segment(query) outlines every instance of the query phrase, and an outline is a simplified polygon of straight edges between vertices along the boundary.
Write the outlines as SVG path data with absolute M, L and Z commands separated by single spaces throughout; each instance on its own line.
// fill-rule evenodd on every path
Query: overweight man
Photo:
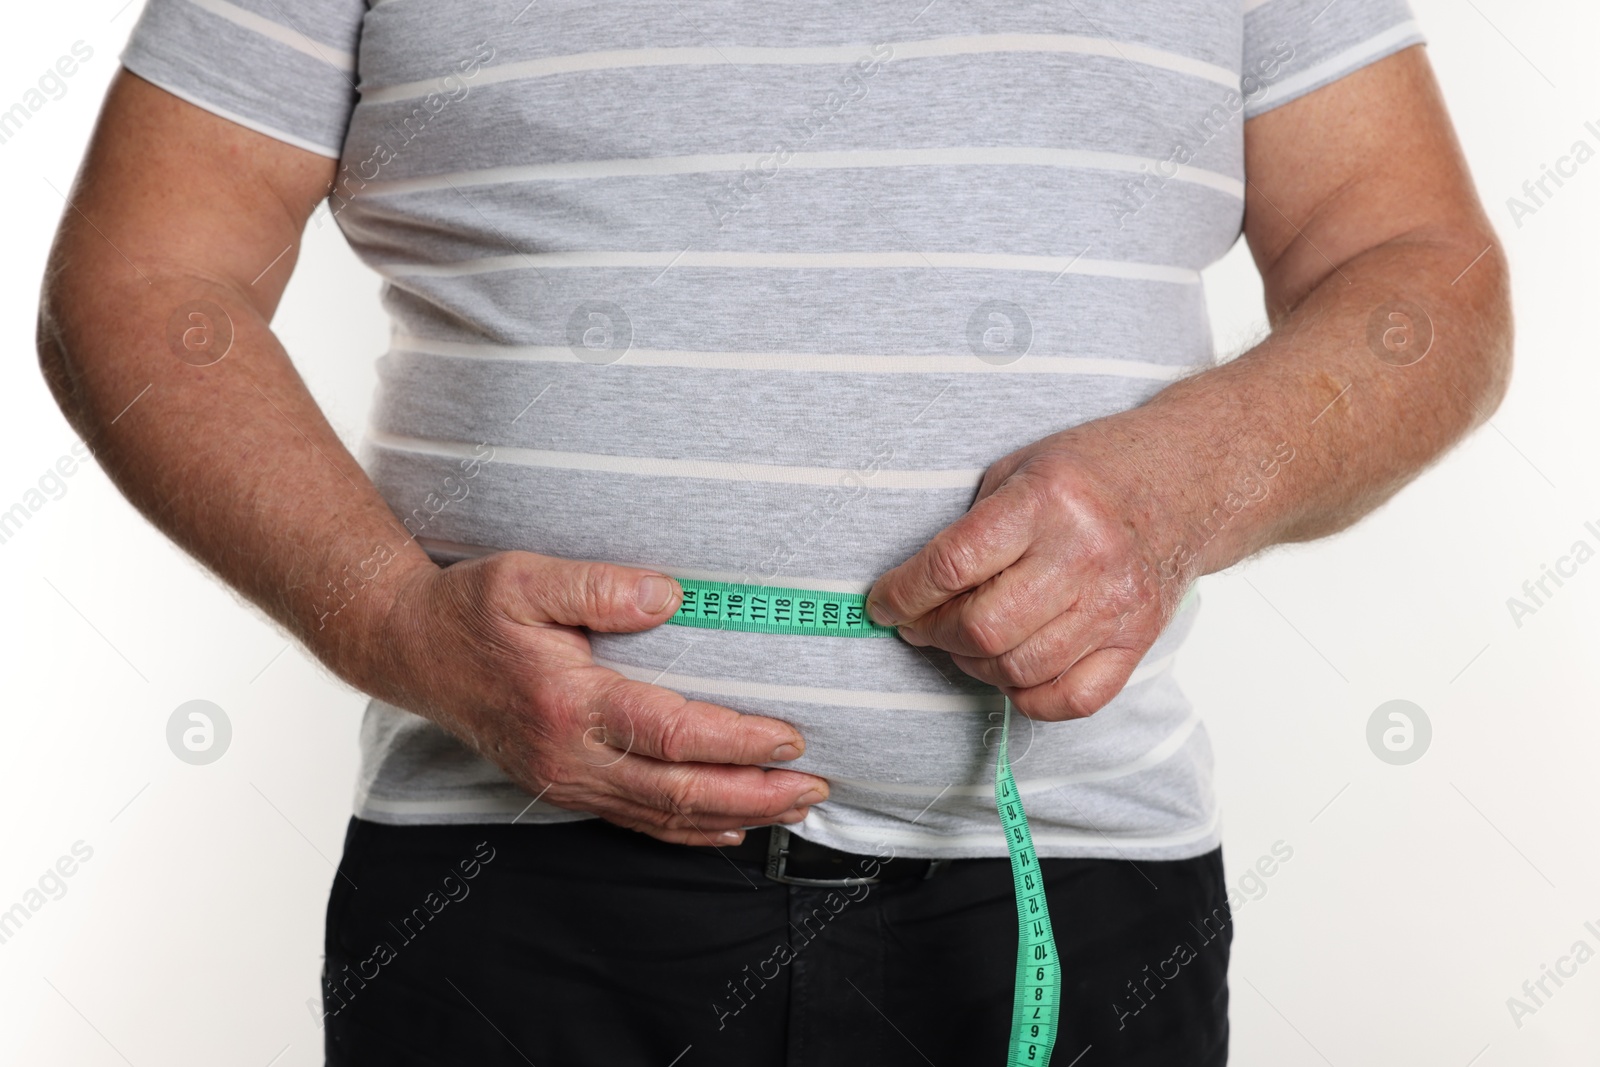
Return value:
M 1380 504 L 1494 410 L 1511 364 L 1506 274 L 1404 0 L 1149 0 L 732 3 L 727 0 L 149 0 L 125 53 L 60 226 L 44 287 L 38 351 L 54 396 L 110 476 L 150 521 L 291 633 L 338 677 L 369 695 L 346 847 L 329 903 L 319 1022 L 329 1064 L 994 1065 L 1007 1060 L 1019 927 L 993 785 L 1007 697 L 1011 762 L 1045 878 L 1063 979 L 1056 1066 L 1223 1064 L 1231 929 L 1209 742 L 1171 667 L 1198 609 L 1191 585 L 1272 545 L 1328 536 Z M 269 328 L 308 224 L 337 226 L 382 283 L 392 331 L 359 463 L 329 426 L 291 359 L 366 360 L 377 352 L 287 352 Z M 860 595 L 889 640 L 670 625 L 690 579 Z M 1235 359 L 1215 360 L 1201 275 L 1242 233 L 1261 273 L 1271 332 Z

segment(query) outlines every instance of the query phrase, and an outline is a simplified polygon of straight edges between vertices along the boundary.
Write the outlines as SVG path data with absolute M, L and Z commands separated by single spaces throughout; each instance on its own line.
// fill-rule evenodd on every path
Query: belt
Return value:
M 841 887 L 932 878 L 953 861 L 899 857 L 886 858 L 843 851 L 796 836 L 785 826 L 770 826 L 749 830 L 741 844 L 720 848 L 721 852 L 763 868 L 768 879 L 775 882 L 808 887 Z

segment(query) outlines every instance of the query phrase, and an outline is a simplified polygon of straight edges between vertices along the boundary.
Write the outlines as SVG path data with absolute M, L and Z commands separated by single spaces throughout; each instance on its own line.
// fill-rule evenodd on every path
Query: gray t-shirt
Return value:
M 222 117 L 343 162 L 330 210 L 359 256 L 383 275 L 393 333 L 362 458 L 387 501 L 437 559 L 505 548 L 652 567 L 673 575 L 861 592 L 967 509 L 986 465 L 1047 434 L 1133 406 L 1214 360 L 1199 272 L 1237 241 L 1243 212 L 1243 121 L 1422 39 L 1403 0 L 1165 0 L 800 2 L 517 0 L 150 0 L 122 60 L 131 71 Z M 833 795 L 798 828 L 804 837 L 863 853 L 886 841 L 904 856 L 1002 856 L 1006 849 L 991 802 L 999 692 L 963 674 L 944 654 L 894 641 L 760 635 L 665 626 L 639 635 L 595 635 L 595 656 L 624 675 L 799 726 L 809 750 L 794 766 L 830 779 Z M 1207 734 L 1169 671 L 1197 607 L 1189 601 L 1112 704 L 1084 721 L 1014 724 L 1013 761 L 1041 855 L 1176 858 L 1207 852 L 1220 840 Z M 388 823 L 558 821 L 579 816 L 532 799 L 430 722 L 375 700 L 364 717 L 356 814 Z

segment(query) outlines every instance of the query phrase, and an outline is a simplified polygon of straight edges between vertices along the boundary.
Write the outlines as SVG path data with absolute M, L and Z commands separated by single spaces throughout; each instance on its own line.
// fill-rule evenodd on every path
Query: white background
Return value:
M 1600 12 L 1575 0 L 1413 0 L 1476 176 L 1514 265 L 1518 362 L 1512 394 L 1488 426 L 1388 506 L 1342 537 L 1282 551 L 1201 583 L 1206 611 L 1177 668 L 1215 739 L 1230 883 L 1280 840 L 1294 851 L 1238 913 L 1233 980 L 1234 1065 L 1569 1065 L 1600 1058 L 1600 959 L 1584 966 L 1518 1028 L 1505 1002 L 1581 938 L 1600 952 L 1600 864 L 1595 851 L 1600 562 L 1590 563 L 1517 627 L 1505 602 L 1580 538 L 1600 547 L 1600 497 L 1593 313 L 1600 290 L 1600 161 L 1590 162 L 1535 214 L 1514 223 L 1505 200 L 1581 138 L 1600 149 L 1600 96 L 1593 52 Z M 91 463 L 0 549 L 7 690 L 0 726 L 0 910 L 10 906 L 80 839 L 94 854 L 0 951 L 0 1062 L 20 1064 L 320 1064 L 320 1036 L 305 1002 L 316 994 L 324 902 L 348 817 L 360 699 L 145 525 Z M 139 0 L 18 5 L 0 39 L 0 110 L 11 105 L 78 39 L 95 54 L 0 152 L 5 255 L 0 267 L 0 511 L 18 501 L 75 441 L 37 374 L 32 345 L 39 278 L 50 236 Z M 334 227 L 313 228 L 275 326 L 347 443 L 357 442 L 387 329 L 376 302 L 377 278 L 358 264 Z M 1242 244 L 1206 277 L 1220 352 L 1231 354 L 1263 329 L 1259 284 Z M 222 705 L 234 725 L 231 749 L 213 766 L 186 766 L 166 748 L 165 723 L 178 704 L 199 697 Z M 1366 720 L 1382 701 L 1415 700 L 1433 722 L 1432 748 L 1408 767 L 1381 763 L 1366 746 Z M 1393 144 L 1392 166 L 1406 168 L 1411 145 Z

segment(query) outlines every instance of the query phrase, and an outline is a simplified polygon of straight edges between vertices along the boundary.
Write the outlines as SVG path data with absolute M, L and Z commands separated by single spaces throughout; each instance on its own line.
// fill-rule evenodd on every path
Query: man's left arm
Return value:
M 1024 714 L 1047 721 L 1086 716 L 1119 693 L 1196 578 L 1225 568 L 1273 544 L 1314 539 L 1345 528 L 1384 501 L 1490 414 L 1507 389 L 1511 359 L 1511 319 L 1505 258 L 1478 200 L 1423 48 L 1407 49 L 1246 122 L 1246 238 L 1264 280 L 1271 335 L 1239 358 L 1175 383 L 1141 406 L 1052 435 L 1001 459 L 987 471 L 971 510 L 875 584 L 868 609 L 913 644 L 944 648 L 965 672 L 1000 687 Z

